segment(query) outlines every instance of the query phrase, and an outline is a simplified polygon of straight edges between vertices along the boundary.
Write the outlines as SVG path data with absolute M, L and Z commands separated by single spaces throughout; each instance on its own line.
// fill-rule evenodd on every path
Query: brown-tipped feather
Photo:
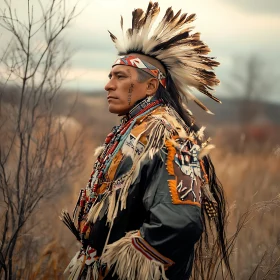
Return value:
M 143 28 L 144 23 L 144 19 L 146 18 L 143 18 L 139 21 L 138 26 L 139 24 L 139 29 Z
M 174 17 L 174 13 L 172 9 L 171 10 L 169 14 L 166 19 L 166 22 L 170 23 L 173 17 Z
M 120 23 L 122 31 L 123 31 L 123 16 L 121 16 L 121 20 Z
M 132 13 L 132 30 L 136 29 L 137 31 L 139 28 L 139 23 L 141 19 L 144 12 L 143 10 L 138 8 L 139 9 L 135 9 Z
M 215 73 L 210 71 L 208 71 L 204 69 L 200 69 L 200 73 L 202 78 L 204 78 L 209 86 L 214 86 L 220 83 L 220 82 L 216 77 Z
M 178 43 L 178 41 L 179 41 L 188 37 L 189 36 L 189 32 L 184 32 L 175 36 L 169 40 L 165 42 L 163 42 L 154 47 L 152 51 L 155 52 L 161 49 L 166 49 L 170 47 L 170 45 Z
M 209 110 L 203 103 L 198 100 L 194 100 L 195 103 L 205 111 L 210 114 L 214 115 L 214 113 Z
M 132 28 L 129 28 L 127 31 L 127 36 L 132 36 L 133 32 Z
M 185 23 L 190 23 L 194 21 L 196 17 L 196 14 L 192 14 L 190 15 L 186 18 Z
M 176 14 L 171 21 L 171 23 L 175 21 L 180 15 L 181 13 L 181 8 Z
M 194 49 L 197 53 L 202 54 L 208 54 L 211 50 L 208 46 L 204 45 L 196 47 Z
M 187 16 L 187 13 L 185 13 L 181 15 L 180 19 L 177 24 L 180 25 L 184 23 Z
M 117 39 L 118 38 L 114 35 L 108 30 L 108 31 L 113 42 L 115 43 L 115 42 Z
M 151 16 L 152 18 L 157 15 L 158 15 L 160 11 L 160 6 L 159 8 L 158 2 L 155 2 L 152 10 L 152 15 Z
M 201 33 L 199 32 L 197 32 L 189 36 L 190 39 L 196 40 L 200 40 L 200 37 Z
M 166 12 L 162 20 L 164 22 L 168 23 L 169 19 L 168 21 L 169 18 L 171 13 L 173 13 L 172 7 L 169 7 L 166 11 Z
M 205 87 L 205 85 L 200 85 L 198 89 L 199 89 L 200 93 L 201 92 L 212 99 L 213 100 L 219 103 L 221 103 L 221 102 L 218 98 L 214 96 L 210 93 L 209 92 Z
M 143 22 L 143 26 L 146 22 L 148 17 L 151 12 L 151 10 L 154 5 L 154 4 L 150 1 L 147 8 L 145 16 Z
M 201 61 L 201 63 L 206 65 L 212 68 L 213 67 L 218 67 L 216 66 L 220 65 L 220 63 L 214 60 L 212 59 L 214 58 L 208 57 L 207 57 L 199 55 L 200 56 L 198 56 Z

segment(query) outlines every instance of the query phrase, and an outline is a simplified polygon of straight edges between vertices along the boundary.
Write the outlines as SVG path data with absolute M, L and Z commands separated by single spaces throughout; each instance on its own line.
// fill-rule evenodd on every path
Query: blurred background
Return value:
M 79 191 L 87 183 L 94 161 L 94 149 L 102 144 L 111 127 L 119 122 L 119 117 L 108 113 L 105 87 L 111 66 L 118 55 L 109 36 L 107 29 L 117 36 L 121 36 L 120 15 L 124 15 L 124 28 L 130 26 L 132 10 L 139 7 L 145 10 L 149 1 L 123 0 L 67 0 L 36 1 L 2 0 L 0 4 L 0 210 L 0 279 L 63 279 L 62 273 L 79 246 L 69 231 L 59 220 L 61 209 L 67 209 L 71 212 L 76 203 Z M 280 2 L 276 0 L 222 0 L 178 1 L 158 0 L 161 8 L 160 20 L 170 5 L 176 13 L 180 8 L 184 12 L 197 14 L 194 32 L 201 32 L 201 37 L 212 49 L 210 55 L 216 57 L 221 64 L 215 72 L 222 83 L 216 90 L 216 96 L 222 100 L 222 104 L 218 104 L 196 93 L 215 115 L 207 114 L 190 102 L 188 106 L 192 111 L 198 124 L 207 127 L 206 131 L 216 148 L 211 155 L 218 175 L 224 187 L 228 201 L 229 215 L 227 228 L 229 237 L 233 236 L 233 246 L 231 250 L 231 262 L 237 279 L 280 279 L 280 226 L 279 222 L 280 160 Z

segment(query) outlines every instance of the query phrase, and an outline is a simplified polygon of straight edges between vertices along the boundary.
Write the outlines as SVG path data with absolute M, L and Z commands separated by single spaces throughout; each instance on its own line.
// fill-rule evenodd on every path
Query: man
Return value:
M 114 127 L 107 137 L 103 146 L 97 149 L 98 156 L 88 183 L 85 189 L 81 190 L 73 221 L 67 213 L 63 212 L 62 219 L 82 244 L 82 248 L 71 261 L 67 269 L 70 273 L 69 279 L 118 279 L 122 280 L 145 279 L 190 279 L 194 259 L 196 263 L 196 268 L 203 267 L 202 253 L 203 243 L 202 234 L 212 219 L 217 232 L 217 245 L 226 265 L 230 273 L 224 227 L 225 212 L 223 192 L 216 180 L 213 167 L 207 154 L 211 146 L 203 138 L 203 129 L 198 129 L 194 124 L 194 119 L 183 104 L 184 97 L 190 98 L 206 111 L 211 112 L 190 93 L 190 88 L 194 87 L 218 102 L 210 93 L 211 87 L 220 83 L 211 69 L 219 64 L 214 59 L 205 56 L 210 50 L 199 38 L 198 32 L 190 36 L 191 24 L 195 15 L 173 14 L 171 7 L 167 10 L 165 16 L 153 33 L 149 30 L 159 12 L 158 3 L 150 3 L 146 12 L 136 9 L 133 13 L 132 28 L 128 30 L 122 44 L 111 32 L 110 35 L 121 55 L 113 65 L 109 75 L 109 81 L 105 87 L 110 112 L 122 116 L 121 124 Z M 196 254 L 194 247 L 199 239 L 200 243 Z M 78 207 L 79 211 L 76 226 L 74 224 Z M 202 276 L 204 272 L 197 271 Z

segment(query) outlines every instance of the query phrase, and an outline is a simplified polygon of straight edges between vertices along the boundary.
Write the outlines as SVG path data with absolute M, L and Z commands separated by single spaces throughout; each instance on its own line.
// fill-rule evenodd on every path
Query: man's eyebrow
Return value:
M 113 71 L 109 73 L 108 77 L 110 78 L 114 75 L 123 74 L 124 75 L 128 75 L 128 73 L 124 71 L 118 70 L 120 71 Z

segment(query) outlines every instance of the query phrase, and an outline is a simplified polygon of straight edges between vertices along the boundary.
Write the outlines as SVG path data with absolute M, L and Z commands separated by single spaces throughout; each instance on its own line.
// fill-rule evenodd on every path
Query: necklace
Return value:
M 161 99 L 151 100 L 145 99 L 137 105 L 132 109 L 128 115 L 130 117 L 124 121 L 119 125 L 113 127 L 112 131 L 106 136 L 104 143 L 104 149 L 98 157 L 93 167 L 93 169 L 86 187 L 87 193 L 85 190 L 81 190 L 80 205 L 81 209 L 79 215 L 79 222 L 83 219 L 84 215 L 87 214 L 90 209 L 97 199 L 99 194 L 99 189 L 102 184 L 106 181 L 107 172 L 115 156 L 123 145 L 127 137 L 130 133 L 136 122 L 140 118 L 141 118 L 149 113 L 159 106 L 161 106 L 163 102 Z M 112 184 L 108 184 L 108 186 L 104 192 L 110 190 Z

